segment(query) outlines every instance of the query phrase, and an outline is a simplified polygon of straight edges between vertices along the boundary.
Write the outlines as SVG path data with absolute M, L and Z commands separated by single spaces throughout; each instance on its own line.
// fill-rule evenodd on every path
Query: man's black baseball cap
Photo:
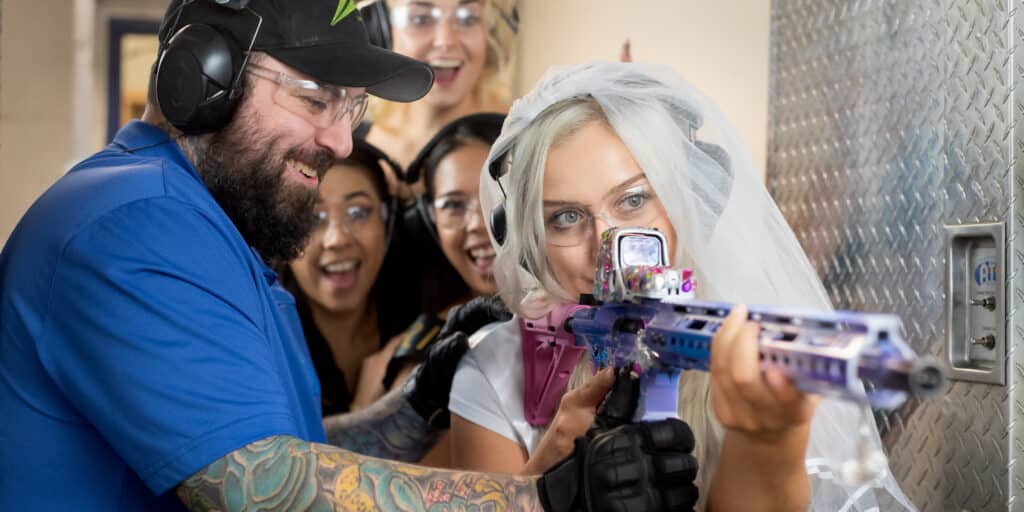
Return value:
M 231 35 L 240 48 L 247 49 L 257 28 L 258 16 L 263 19 L 252 50 L 267 53 L 287 65 L 324 83 L 347 87 L 365 87 L 369 94 L 393 101 L 406 102 L 417 100 L 428 93 L 433 83 L 433 72 L 427 64 L 371 44 L 355 0 L 173 0 L 163 18 L 159 34 L 160 41 L 164 43 L 174 34 L 168 33 L 190 24 L 204 24 L 214 26 Z

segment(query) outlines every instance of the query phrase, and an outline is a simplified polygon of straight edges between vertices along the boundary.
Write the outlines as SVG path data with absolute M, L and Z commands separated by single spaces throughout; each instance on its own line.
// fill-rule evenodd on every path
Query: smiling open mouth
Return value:
M 451 59 L 436 59 L 429 62 L 434 71 L 435 77 L 435 82 L 444 85 L 449 85 L 455 81 L 464 63 L 463 61 Z
M 321 266 L 321 271 L 330 284 L 336 288 L 349 288 L 355 284 L 358 277 L 358 272 L 361 264 L 356 260 L 345 260 L 331 263 Z
M 302 174 L 306 177 L 312 179 L 317 179 L 317 171 L 312 167 L 302 162 L 295 160 L 290 160 L 289 164 L 299 171 Z
M 489 243 L 473 246 L 465 251 L 470 260 L 472 266 L 477 272 L 486 277 L 493 275 L 493 267 L 496 254 L 495 249 Z

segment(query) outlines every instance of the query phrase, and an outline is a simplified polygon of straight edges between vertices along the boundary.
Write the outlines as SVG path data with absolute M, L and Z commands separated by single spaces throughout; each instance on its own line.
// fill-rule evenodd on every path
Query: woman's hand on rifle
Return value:
M 726 429 L 719 465 L 713 477 L 709 494 L 709 508 L 716 510 L 806 510 L 810 502 L 810 486 L 804 462 L 811 422 L 819 397 L 800 392 L 785 374 L 775 368 L 762 373 L 759 362 L 758 349 L 760 325 L 747 320 L 747 307 L 738 305 L 731 312 L 713 338 L 711 346 L 711 397 L 713 409 L 719 421 Z

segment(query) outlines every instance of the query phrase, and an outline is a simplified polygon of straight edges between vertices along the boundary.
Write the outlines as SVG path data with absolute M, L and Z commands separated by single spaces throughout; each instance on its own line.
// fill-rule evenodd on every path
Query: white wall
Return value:
M 641 0 L 619 1 L 571 0 L 520 0 L 521 32 L 519 93 L 527 91 L 550 65 L 580 63 L 595 60 L 618 60 L 622 42 L 628 37 L 632 41 L 632 59 L 670 65 L 716 102 L 736 128 L 763 175 L 765 168 L 769 66 L 770 0 Z

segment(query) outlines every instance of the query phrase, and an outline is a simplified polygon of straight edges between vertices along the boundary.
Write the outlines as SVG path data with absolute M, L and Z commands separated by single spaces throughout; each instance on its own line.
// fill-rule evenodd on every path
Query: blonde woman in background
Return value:
M 383 101 L 374 102 L 370 107 L 370 126 L 366 139 L 391 155 L 404 167 L 409 165 L 422 147 L 441 128 L 457 118 L 479 112 L 506 112 L 510 101 L 510 74 L 515 65 L 517 18 L 513 0 L 377 0 L 362 7 L 368 30 L 383 45 L 388 45 L 397 52 L 429 64 L 435 73 L 434 86 L 425 98 L 413 103 L 405 104 Z M 391 184 L 404 200 L 422 193 L 422 184 L 415 184 L 411 193 L 395 177 L 391 177 Z

